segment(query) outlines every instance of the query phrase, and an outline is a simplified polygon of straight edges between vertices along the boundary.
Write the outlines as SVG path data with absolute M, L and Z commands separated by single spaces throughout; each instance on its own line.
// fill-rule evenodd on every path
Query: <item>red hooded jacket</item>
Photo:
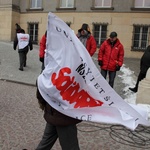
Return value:
M 87 40 L 86 44 L 86 48 L 90 55 L 93 56 L 96 50 L 97 46 L 96 42 L 93 36 L 90 36 Z
M 44 34 L 41 39 L 40 42 L 39 55 L 40 58 L 44 58 L 45 51 L 46 47 L 46 35 Z
M 117 65 L 121 67 L 123 63 L 124 55 L 124 50 L 123 46 L 120 42 L 118 38 L 114 46 L 112 48 L 112 46 L 109 39 L 108 39 L 104 41 L 100 47 L 98 55 L 98 61 L 100 61 L 101 59 L 102 63 L 101 69 L 106 70 L 112 71 L 116 71 L 116 67 Z
M 88 34 L 89 34 L 87 38 L 86 45 L 87 46 L 85 46 L 91 57 L 92 56 L 93 56 L 97 48 L 96 40 L 95 39 L 88 30 Z M 77 36 L 80 40 L 80 37 L 82 37 L 81 33 L 82 29 L 79 29 L 78 32 Z

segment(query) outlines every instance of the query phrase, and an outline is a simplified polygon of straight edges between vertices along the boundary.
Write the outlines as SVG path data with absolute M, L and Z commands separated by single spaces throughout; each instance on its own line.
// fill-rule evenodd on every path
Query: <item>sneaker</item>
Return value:
M 19 68 L 20 71 L 23 71 L 23 68 Z
M 137 91 L 138 90 L 134 87 L 135 88 L 129 88 L 132 92 L 136 93 Z

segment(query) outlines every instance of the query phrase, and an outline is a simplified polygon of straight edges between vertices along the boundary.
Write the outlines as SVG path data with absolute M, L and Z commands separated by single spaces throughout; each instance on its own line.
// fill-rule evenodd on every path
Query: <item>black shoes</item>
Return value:
M 23 68 L 19 68 L 20 71 L 23 71 Z
M 132 92 L 136 93 L 137 92 L 137 88 L 135 87 L 133 88 L 129 88 Z

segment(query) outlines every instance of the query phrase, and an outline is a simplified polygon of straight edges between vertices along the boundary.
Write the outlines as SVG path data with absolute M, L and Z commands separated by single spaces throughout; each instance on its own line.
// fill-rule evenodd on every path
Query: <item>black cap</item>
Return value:
M 115 32 L 111 32 L 109 37 L 112 38 L 117 37 L 117 33 Z
M 84 30 L 88 31 L 88 24 L 84 23 L 84 25 L 83 23 L 81 29 Z

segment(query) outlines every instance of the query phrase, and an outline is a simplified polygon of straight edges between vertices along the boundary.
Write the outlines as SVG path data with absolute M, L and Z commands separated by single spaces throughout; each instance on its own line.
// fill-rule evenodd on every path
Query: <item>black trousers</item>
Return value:
M 146 73 L 142 73 L 141 70 L 138 76 L 137 81 L 135 86 L 136 90 L 138 90 L 138 86 L 140 81 L 144 79 L 146 77 Z
M 59 140 L 62 150 L 80 150 L 77 137 L 77 129 L 76 125 L 62 126 L 55 126 L 48 123 L 47 122 L 45 129 L 43 137 L 41 141 L 36 149 L 37 150 L 50 150 L 53 146 L 57 139 L 58 137 L 59 139 Z
M 20 63 L 20 67 L 22 70 L 25 65 L 26 67 L 27 55 L 28 51 L 21 51 L 23 52 L 19 52 L 19 59 Z
M 108 72 L 109 75 L 109 84 L 113 89 L 114 83 L 114 82 L 116 75 L 116 71 L 115 71 L 101 70 L 102 77 L 103 76 L 106 80 L 107 74 Z
M 44 62 L 42 62 L 41 71 L 41 72 L 45 69 Z

